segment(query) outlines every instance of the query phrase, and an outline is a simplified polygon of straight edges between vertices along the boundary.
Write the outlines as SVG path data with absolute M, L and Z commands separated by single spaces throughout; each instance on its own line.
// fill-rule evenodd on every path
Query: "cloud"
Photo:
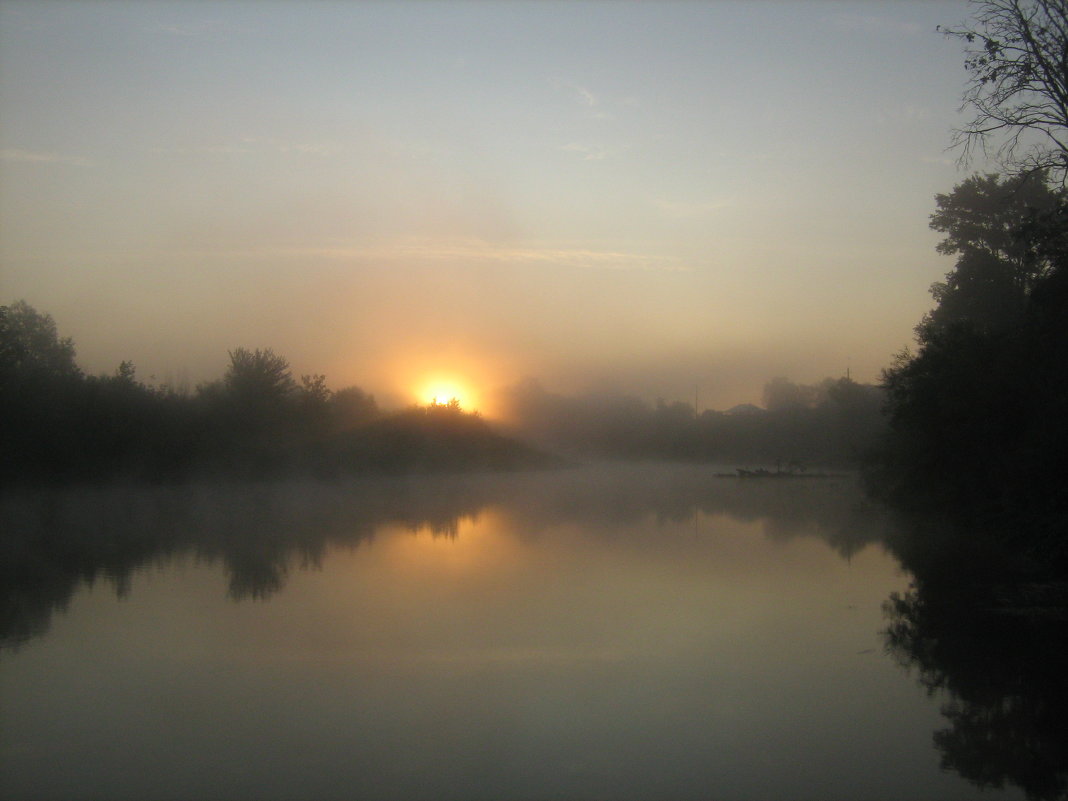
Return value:
M 573 142 L 560 146 L 559 149 L 566 152 L 575 153 L 581 156 L 585 161 L 597 161 L 616 156 L 622 153 L 627 148 L 623 147 L 618 147 L 612 148 L 599 145 L 593 145 Z
M 18 163 L 35 164 L 56 164 L 81 167 L 88 167 L 93 166 L 93 162 L 82 157 L 47 152 L 33 151 L 18 149 L 0 149 L 0 160 Z
M 578 84 L 570 84 L 570 86 L 575 93 L 580 102 L 587 106 L 592 107 L 597 106 L 599 102 L 597 98 L 592 91 Z
M 439 262 L 526 265 L 538 265 L 593 270 L 687 272 L 691 269 L 675 258 L 647 254 L 577 248 L 533 246 L 523 247 L 501 245 L 475 238 L 449 238 L 440 240 L 408 239 L 375 247 L 345 246 L 242 251 L 239 255 L 246 257 L 283 255 L 293 257 L 313 257 L 352 262 L 403 262 L 416 263 Z
M 572 100 L 583 108 L 583 118 L 594 120 L 613 120 L 617 117 L 605 106 L 624 107 L 638 107 L 637 98 L 630 96 L 606 104 L 600 96 L 588 88 L 573 81 L 555 80 L 554 85 L 558 88 L 564 88 L 571 96 Z
M 280 154 L 295 154 L 328 157 L 335 155 L 342 150 L 341 146 L 328 142 L 298 142 L 276 139 L 263 139 L 255 137 L 243 137 L 236 143 L 211 144 L 182 147 L 152 148 L 152 153 L 185 155 L 194 154 L 219 155 L 240 155 L 261 153 Z

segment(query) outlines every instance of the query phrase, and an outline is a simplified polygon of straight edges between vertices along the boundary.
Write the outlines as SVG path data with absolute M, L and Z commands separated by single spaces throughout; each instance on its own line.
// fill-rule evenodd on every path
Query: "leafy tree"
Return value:
M 296 391 L 296 385 L 291 376 L 288 361 L 269 349 L 251 351 L 243 347 L 229 352 L 230 364 L 224 378 L 224 382 L 227 388 L 239 402 L 247 405 L 264 406 L 279 405 Z
M 329 400 L 334 427 L 338 430 L 345 430 L 369 421 L 378 416 L 379 412 L 374 396 L 355 386 L 350 386 L 334 392 Z
M 71 339 L 58 337 L 56 325 L 51 315 L 39 313 L 24 301 L 19 300 L 7 307 L 0 307 L 0 368 L 6 377 L 33 374 L 44 377 L 61 377 L 80 376 L 81 372 L 75 362 L 75 349 Z
M 1049 258 L 1038 256 L 1033 247 L 1034 239 L 1024 236 L 1023 228 L 1028 221 L 1040 219 L 1058 206 L 1059 194 L 1049 188 L 1040 175 L 1026 175 L 1002 180 L 997 174 L 973 175 L 956 186 L 951 193 L 936 195 L 937 211 L 931 216 L 930 227 L 947 235 L 937 247 L 940 253 L 959 256 L 956 265 L 943 281 L 932 285 L 931 292 L 937 304 L 935 309 L 924 318 L 917 330 L 920 341 L 928 341 L 935 332 L 953 324 L 967 323 L 981 330 L 1002 329 L 1018 320 L 1028 296 L 1038 281 L 1049 273 L 1051 266 Z
M 322 374 L 313 374 L 309 375 L 302 375 L 300 384 L 297 388 L 297 395 L 300 411 L 306 424 L 316 428 L 321 428 L 327 423 L 329 412 L 329 403 L 332 393 L 326 383 L 326 377 Z
M 897 501 L 940 511 L 974 532 L 983 531 L 1016 552 L 1038 559 L 1051 571 L 1068 571 L 1068 492 L 1062 479 L 1068 467 L 1068 384 L 1062 362 L 1068 346 L 1068 209 L 1057 193 L 1051 193 L 1054 206 L 1046 211 L 1020 206 L 1013 194 L 1000 194 L 1019 222 L 1012 227 L 1010 211 L 987 214 L 990 234 L 964 237 L 949 226 L 951 247 L 961 254 L 955 271 L 932 289 L 938 304 L 917 329 L 919 346 L 917 353 L 904 352 L 884 374 L 890 431 L 882 452 L 881 490 Z
M 765 408 L 769 411 L 776 412 L 814 408 L 826 398 L 820 386 L 796 384 L 781 376 L 773 379 L 766 384 L 763 391 L 763 399 Z
M 961 107 L 972 112 L 971 120 L 955 134 L 954 145 L 961 147 L 964 162 L 978 149 L 985 154 L 996 139 L 995 156 L 1011 174 L 1045 170 L 1062 183 L 1068 176 L 1068 4 L 1063 0 L 972 0 L 975 20 L 954 28 L 939 27 L 945 35 L 964 42 L 965 67 L 969 74 Z
M 132 386 L 137 384 L 136 375 L 136 369 L 133 363 L 127 360 L 122 360 L 115 372 L 114 379 L 119 383 Z
M 74 346 L 69 338 L 60 338 L 51 315 L 39 313 L 22 300 L 0 309 L 0 454 L 0 483 L 46 472 L 69 475 L 73 464 L 79 459 L 77 404 L 81 403 L 85 384 L 83 376 L 74 361 Z
M 976 148 L 1000 139 L 997 155 L 1010 177 L 975 176 L 939 199 L 931 227 L 948 234 L 938 250 L 959 256 L 954 270 L 931 288 L 938 306 L 917 326 L 918 353 L 904 352 L 884 374 L 890 430 L 882 452 L 881 491 L 898 502 L 939 512 L 954 522 L 953 529 L 993 541 L 1037 568 L 1063 576 L 1068 570 L 1068 492 L 1062 479 L 1068 469 L 1068 385 L 1062 363 L 1068 344 L 1068 203 L 1062 190 L 1068 179 L 1068 2 L 1064 0 L 973 0 L 974 23 L 943 32 L 964 42 L 969 77 L 962 103 L 974 116 L 954 137 L 964 159 Z M 1060 193 L 1048 189 L 1047 179 L 1062 185 Z
M 301 381 L 300 392 L 302 400 L 306 405 L 318 406 L 325 405 L 329 400 L 332 394 L 326 384 L 326 379 L 325 375 L 319 374 L 301 375 Z

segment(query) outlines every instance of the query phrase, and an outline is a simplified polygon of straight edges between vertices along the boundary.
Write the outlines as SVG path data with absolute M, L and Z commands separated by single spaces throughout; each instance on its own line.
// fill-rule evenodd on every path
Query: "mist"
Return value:
M 925 227 L 926 199 L 953 181 L 953 167 L 941 154 L 957 87 L 956 62 L 929 32 L 957 3 L 889 6 L 875 25 L 866 6 L 679 5 L 668 14 L 630 5 L 621 16 L 593 4 L 580 10 L 509 4 L 348 8 L 342 4 L 200 7 L 195 4 L 11 4 L 4 4 L 0 99 L 7 124 L 0 147 L 0 256 L 3 302 L 21 299 L 51 314 L 78 344 L 80 364 L 96 375 L 130 359 L 144 380 L 195 385 L 219 376 L 231 347 L 270 348 L 287 356 L 297 373 L 325 373 L 335 386 L 366 385 L 385 405 L 407 405 L 424 373 L 456 373 L 484 394 L 532 376 L 566 394 L 613 388 L 645 399 L 689 400 L 697 384 L 709 409 L 758 401 L 763 383 L 779 374 L 807 383 L 846 372 L 872 383 L 927 306 L 926 287 L 945 270 Z M 847 72 L 812 65 L 825 89 L 802 105 L 780 80 L 797 34 L 856 68 Z M 718 75 L 746 74 L 746 91 Z
M 650 801 L 936 798 L 957 801 L 1061 801 L 1068 796 L 1068 493 L 1068 116 L 1068 4 L 1033 0 L 606 3 L 458 2 L 0 0 L 0 796 L 11 801 L 181 798 L 193 801 L 439 801 L 444 798 Z

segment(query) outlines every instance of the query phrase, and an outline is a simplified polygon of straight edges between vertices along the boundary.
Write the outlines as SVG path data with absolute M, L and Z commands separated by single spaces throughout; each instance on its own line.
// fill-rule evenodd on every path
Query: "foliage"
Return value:
M 975 21 L 955 28 L 939 28 L 948 36 L 963 42 L 968 80 L 963 97 L 962 110 L 971 110 L 972 116 L 966 125 L 955 133 L 954 144 L 962 148 L 962 159 L 967 161 L 976 149 L 987 154 L 993 141 L 999 142 L 993 151 L 1005 169 L 1014 174 L 1048 170 L 1053 178 L 1063 183 L 1068 175 L 1068 57 L 1068 4 L 1063 0 L 972 0 Z
M 379 409 L 373 395 L 367 393 L 357 386 L 351 386 L 335 391 L 330 399 L 331 420 L 334 430 L 343 431 L 368 422 L 376 418 L 379 414 Z
M 54 320 L 50 315 L 39 313 L 23 301 L 17 301 L 9 306 L 0 308 L 0 372 L 6 380 L 23 380 L 34 377 L 54 378 L 81 375 L 75 363 L 75 349 L 71 338 L 59 338 Z
M 319 374 L 301 376 L 300 394 L 303 403 L 312 406 L 325 406 L 330 400 L 332 393 L 327 386 L 325 375 Z
M 887 497 L 900 504 L 949 510 L 962 526 L 995 532 L 999 540 L 1057 570 L 1068 569 L 1068 545 L 1063 535 L 1068 516 L 1068 502 L 1061 478 L 1068 467 L 1068 386 L 1061 363 L 1068 344 L 1068 268 L 1064 221 L 1068 212 L 1059 193 L 1020 186 L 1023 179 L 971 178 L 949 195 L 937 197 L 940 209 L 932 221 L 948 236 L 939 249 L 959 255 L 955 270 L 931 290 L 938 304 L 917 328 L 918 352 L 904 352 L 884 374 L 889 428 L 873 483 Z M 1035 207 L 1024 202 L 1029 198 L 1042 205 Z
M 966 155 L 995 135 L 1003 137 L 998 153 L 1010 176 L 972 176 L 946 195 L 939 195 L 931 227 L 946 234 L 938 251 L 959 257 L 953 270 L 931 288 L 937 306 L 917 326 L 918 352 L 903 352 L 884 373 L 889 431 L 869 474 L 873 490 L 902 507 L 938 514 L 950 521 L 949 530 L 992 542 L 1014 559 L 1058 577 L 1068 573 L 1068 493 L 1062 480 L 1068 465 L 1068 386 L 1062 362 L 1068 345 L 1068 198 L 1064 190 L 1068 170 L 1068 7 L 1064 0 L 973 0 L 975 23 L 944 32 L 964 42 L 969 79 L 962 104 L 975 114 L 956 139 Z
M 948 193 L 936 195 L 937 210 L 931 217 L 930 228 L 947 235 L 937 247 L 940 253 L 958 256 L 956 267 L 930 289 L 938 306 L 921 321 L 917 331 L 919 341 L 924 342 L 953 325 L 964 322 L 979 330 L 1003 330 L 1017 322 L 1036 283 L 1052 270 L 1051 259 L 1036 254 L 1030 240 L 1019 233 L 1024 224 L 1049 214 L 1057 207 L 1059 196 L 1037 175 L 1027 175 L 1003 180 L 997 175 L 972 175 Z
M 117 479 L 172 481 L 204 476 L 260 477 L 300 471 L 332 475 L 346 472 L 392 471 L 518 467 L 541 459 L 531 450 L 496 434 L 475 414 L 464 413 L 456 403 L 392 415 L 381 415 L 373 396 L 354 386 L 332 393 L 323 375 L 303 375 L 299 385 L 293 380 L 287 360 L 269 349 L 235 348 L 223 379 L 201 385 L 193 396 L 142 385 L 131 362 L 123 361 L 112 375 L 86 376 L 76 367 L 72 340 L 59 337 L 53 319 L 20 302 L 0 308 L 0 450 L 0 485 L 109 481 Z
M 269 349 L 251 351 L 245 348 L 238 348 L 229 352 L 230 364 L 224 378 L 225 385 L 239 403 L 246 405 L 260 406 L 281 404 L 295 393 L 296 385 L 291 376 L 288 361 Z
M 706 410 L 695 416 L 693 405 L 660 400 L 653 406 L 629 395 L 606 393 L 569 397 L 548 392 L 537 381 L 527 380 L 507 390 L 499 400 L 513 433 L 569 455 L 621 458 L 644 458 L 773 464 L 777 462 L 810 465 L 855 466 L 880 437 L 884 424 L 882 415 L 883 393 L 878 387 L 859 384 L 849 378 L 827 379 L 815 385 L 797 384 L 779 376 L 765 386 L 766 409 L 750 405 L 725 411 Z
M 266 597 L 281 587 L 294 570 L 316 567 L 328 549 L 366 542 L 385 524 L 429 532 L 432 537 L 455 536 L 461 521 L 474 519 L 485 509 L 506 509 L 521 531 L 555 530 L 571 524 L 595 521 L 628 529 L 651 516 L 681 524 L 693 520 L 696 512 L 708 518 L 726 515 L 748 520 L 763 519 L 768 534 L 778 542 L 819 533 L 844 559 L 882 536 L 885 520 L 864 504 L 850 481 L 775 487 L 769 508 L 769 487 L 711 480 L 712 471 L 669 466 L 610 469 L 598 467 L 529 475 L 518 481 L 487 472 L 436 474 L 412 482 L 407 475 L 362 476 L 360 481 L 193 481 L 180 486 L 105 486 L 69 488 L 24 488 L 19 492 L 0 493 L 0 637 L 0 660 L 5 647 L 27 641 L 47 630 L 52 612 L 64 608 L 79 585 L 111 586 L 123 597 L 137 571 L 179 555 L 220 564 L 233 599 Z M 381 430 L 425 425 L 430 439 L 437 415 L 414 407 L 393 420 L 383 416 Z M 484 421 L 462 413 L 451 419 L 460 429 L 485 430 Z

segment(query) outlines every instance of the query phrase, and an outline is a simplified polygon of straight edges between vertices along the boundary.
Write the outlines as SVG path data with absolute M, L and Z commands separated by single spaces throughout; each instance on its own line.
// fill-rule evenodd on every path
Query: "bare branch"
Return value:
M 1010 175 L 1036 169 L 1048 170 L 1051 178 L 1065 184 L 1068 180 L 1068 0 L 972 0 L 974 23 L 956 28 L 940 28 L 941 32 L 964 43 L 965 67 L 969 75 L 963 94 L 961 110 L 973 113 L 968 123 L 954 132 L 951 146 L 960 149 L 960 161 L 966 165 L 976 153 L 994 157 Z M 996 147 L 991 148 L 993 138 L 1001 139 Z

